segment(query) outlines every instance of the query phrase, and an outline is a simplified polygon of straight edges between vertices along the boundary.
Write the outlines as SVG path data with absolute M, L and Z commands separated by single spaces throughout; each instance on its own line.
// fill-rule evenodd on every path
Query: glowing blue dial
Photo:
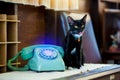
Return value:
M 42 58 L 50 60 L 55 59 L 57 57 L 58 53 L 54 48 L 47 48 L 49 49 L 45 48 L 41 48 L 39 54 Z

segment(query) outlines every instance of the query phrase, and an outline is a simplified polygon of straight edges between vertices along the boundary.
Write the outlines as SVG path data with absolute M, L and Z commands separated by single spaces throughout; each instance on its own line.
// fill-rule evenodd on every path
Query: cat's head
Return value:
M 83 34 L 85 29 L 86 19 L 87 15 L 84 15 L 86 16 L 82 16 L 84 17 L 79 20 L 74 20 L 72 17 L 68 16 L 68 21 L 70 28 L 70 32 L 73 36 L 76 40 L 77 39 L 80 38 Z

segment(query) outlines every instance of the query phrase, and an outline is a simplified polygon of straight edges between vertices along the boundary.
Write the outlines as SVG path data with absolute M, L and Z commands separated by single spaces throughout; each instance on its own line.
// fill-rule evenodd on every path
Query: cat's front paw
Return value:
M 73 70 L 75 68 L 71 67 L 68 67 L 68 70 Z
M 81 65 L 77 65 L 76 68 L 79 69 L 80 69 Z

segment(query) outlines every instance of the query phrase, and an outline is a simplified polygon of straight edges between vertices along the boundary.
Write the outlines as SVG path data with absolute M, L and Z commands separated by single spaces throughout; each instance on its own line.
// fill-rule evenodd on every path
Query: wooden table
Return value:
M 113 66 L 112 66 L 101 68 L 86 72 L 87 73 L 81 73 L 71 76 L 58 79 L 55 80 L 120 80 L 120 65 L 115 65 Z
M 38 72 L 40 73 L 33 71 L 14 71 L 0 74 L 0 80 L 120 80 L 120 65 L 110 64 L 85 64 L 84 66 L 79 69 L 67 70 L 66 70 L 63 72 Z

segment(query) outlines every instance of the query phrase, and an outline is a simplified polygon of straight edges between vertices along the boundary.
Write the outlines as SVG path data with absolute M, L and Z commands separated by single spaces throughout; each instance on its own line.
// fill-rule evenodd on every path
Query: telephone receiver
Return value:
M 12 70 L 23 71 L 29 70 L 30 67 L 34 67 L 33 63 L 34 64 L 35 64 L 35 62 L 37 66 L 37 67 L 39 66 L 40 68 L 42 64 L 43 68 L 45 64 L 46 67 L 48 65 L 44 63 L 46 62 L 47 64 L 47 62 L 53 64 L 53 67 L 55 64 L 55 66 L 59 64 L 62 65 L 60 70 L 64 70 L 65 68 L 64 63 L 62 59 L 64 55 L 64 51 L 62 47 L 54 45 L 45 44 L 42 44 L 38 45 L 34 45 L 22 48 L 22 50 L 17 53 L 19 54 L 17 54 L 12 58 L 9 60 L 8 61 L 8 68 Z M 28 61 L 28 64 L 23 67 L 19 68 L 14 66 L 12 66 L 12 62 L 16 60 L 19 56 L 24 60 L 28 60 L 32 59 L 31 60 L 30 62 Z M 50 56 L 52 54 L 48 52 L 50 52 L 50 51 L 54 53 L 54 55 Z M 49 53 L 47 54 L 43 54 L 43 53 L 47 52 Z M 55 58 L 56 58 L 55 60 L 51 60 Z M 46 57 L 46 59 L 42 59 L 44 58 Z M 56 68 L 56 70 L 57 70 L 56 66 L 54 69 Z M 60 59 L 56 59 L 58 58 L 60 58 Z M 49 69 L 52 70 L 52 68 Z M 40 54 L 41 52 L 42 54 Z M 57 54 L 58 52 L 59 54 Z M 59 57 L 57 56 L 59 55 Z M 39 59 L 38 57 L 39 55 Z M 38 62 L 37 64 L 36 62 L 37 62 Z M 33 58 L 34 57 L 36 58 Z M 62 61 L 59 61 L 60 60 Z M 36 69 L 36 66 L 35 67 Z

